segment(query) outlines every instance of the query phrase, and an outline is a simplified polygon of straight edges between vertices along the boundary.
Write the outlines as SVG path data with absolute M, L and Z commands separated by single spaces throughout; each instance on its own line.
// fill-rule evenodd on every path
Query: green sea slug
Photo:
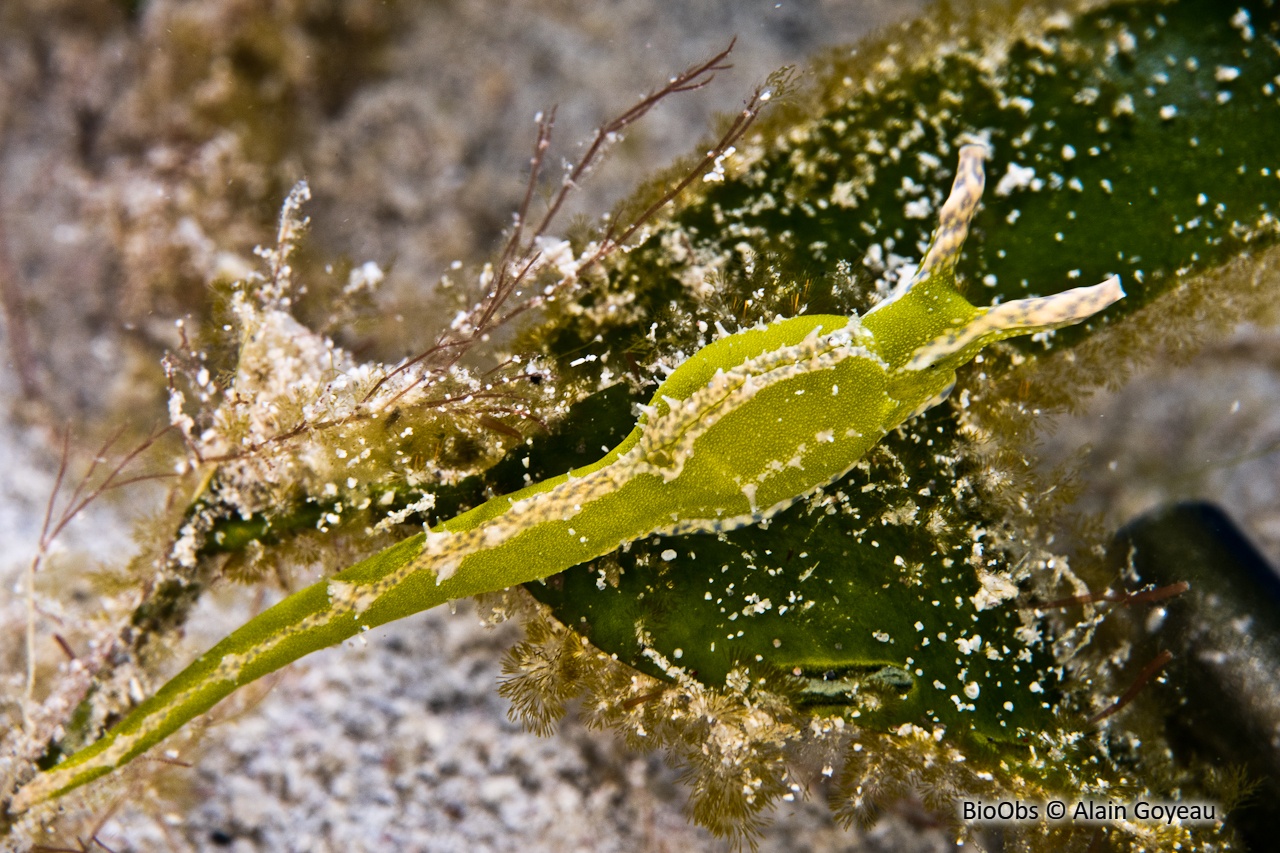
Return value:
M 664 380 L 627 438 L 598 462 L 486 502 L 283 600 L 231 634 L 160 689 L 96 742 L 38 776 L 18 792 L 11 809 L 18 813 L 100 776 L 137 756 L 238 688 L 305 655 L 376 626 L 455 599 L 542 579 L 649 536 L 725 531 L 765 521 L 803 497 L 843 477 L 885 434 L 944 399 L 955 383 L 955 371 L 992 342 L 1080 322 L 1125 296 L 1118 278 L 1044 297 L 975 308 L 957 289 L 954 268 L 984 187 L 983 146 L 965 145 L 960 150 L 958 171 L 934 239 L 917 271 L 870 311 L 860 316 L 810 315 L 784 319 L 722 336 L 693 355 Z

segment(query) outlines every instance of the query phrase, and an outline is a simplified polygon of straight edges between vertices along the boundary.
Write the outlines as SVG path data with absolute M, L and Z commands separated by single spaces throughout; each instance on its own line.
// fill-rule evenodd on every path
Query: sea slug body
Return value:
M 962 146 L 954 186 L 940 212 L 937 233 L 916 273 L 865 316 L 805 315 L 729 334 L 703 347 L 666 378 L 626 439 L 598 462 L 504 496 L 500 496 L 285 599 L 238 629 L 146 700 L 102 738 L 36 778 L 19 792 L 10 808 L 17 813 L 91 780 L 130 760 L 243 684 L 356 633 L 454 599 L 541 579 L 648 536 L 725 531 L 765 521 L 814 490 L 841 478 L 888 432 L 944 399 L 955 382 L 955 371 L 994 341 L 1077 323 L 1125 296 L 1118 280 L 985 308 L 972 306 L 956 287 L 955 265 L 983 191 L 985 147 Z

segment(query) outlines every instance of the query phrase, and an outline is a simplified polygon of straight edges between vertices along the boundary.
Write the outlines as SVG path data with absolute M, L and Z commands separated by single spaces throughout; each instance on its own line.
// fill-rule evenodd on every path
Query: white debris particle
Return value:
M 980 694 L 980 687 L 977 682 L 970 682 L 964 686 L 964 694 L 971 700 L 977 699 Z
M 904 217 L 907 219 L 930 219 L 934 210 L 931 201 L 927 197 L 924 197 L 907 202 L 904 206 Z
M 978 650 L 981 646 L 982 642 L 981 636 L 975 636 L 971 638 L 960 637 L 954 641 L 961 653 L 967 656 Z
M 350 296 L 360 292 L 372 293 L 385 280 L 386 274 L 375 261 L 367 261 L 361 265 L 352 269 L 349 274 L 348 280 L 343 289 L 343 293 Z
M 189 568 L 196 566 L 197 540 L 197 531 L 194 525 L 189 524 L 182 529 L 178 539 L 174 542 L 170 552 L 170 557 L 183 567 Z
M 194 419 L 184 411 L 185 398 L 181 391 L 175 388 L 170 391 L 168 402 L 169 421 L 185 436 L 190 436 L 195 426 Z
M 1073 97 L 1074 102 L 1088 106 L 1094 103 L 1097 99 L 1099 95 L 1099 90 L 1093 87 L 1085 87 L 1076 93 Z
M 891 638 L 888 633 L 881 631 L 875 631 L 871 634 L 876 640 L 882 643 L 886 643 L 891 642 Z
M 1176 117 L 1178 113 L 1178 109 L 1176 105 L 1165 105 L 1160 108 L 1159 114 L 1162 120 L 1169 121 Z
M 1003 602 L 1017 596 L 1018 592 L 1017 586 L 1008 578 L 981 569 L 978 574 L 980 589 L 970 599 L 976 610 L 980 612 L 997 606 Z
M 1003 703 L 1003 707 L 1006 711 L 1011 712 L 1014 710 L 1014 704 L 1010 701 L 1006 701 Z
M 703 178 L 704 182 L 723 182 L 725 174 L 724 165 L 725 159 L 736 152 L 736 147 L 730 146 L 718 155 L 715 159 L 711 170 L 704 174 Z
M 1218 66 L 1215 70 L 1215 81 L 1224 83 L 1234 81 L 1240 76 L 1241 72 L 1239 68 L 1230 66 Z
M 1068 161 L 1073 160 L 1076 156 L 1076 151 L 1074 147 L 1070 145 L 1064 145 L 1061 151 L 1061 155 L 1063 159 Z
M 1040 642 L 1042 636 L 1039 629 L 1030 625 L 1022 625 L 1015 629 L 1014 634 L 1017 639 L 1026 645 L 1034 645 Z
M 1043 185 L 1043 181 L 1037 179 L 1034 167 L 1023 166 L 1011 162 L 1008 166 L 1006 173 L 999 181 L 995 189 L 996 194 L 1000 196 L 1007 196 L 1016 190 L 1029 188 L 1037 192 Z
M 1024 115 L 1028 115 L 1034 107 L 1034 101 L 1028 98 L 1019 96 L 1015 97 L 1009 99 L 1008 104 L 1020 110 Z
M 1247 42 L 1251 42 L 1254 37 L 1254 33 L 1249 12 L 1243 8 L 1239 8 L 1230 20 L 1231 25 L 1240 31 L 1243 39 Z
M 857 199 L 854 190 L 855 185 L 853 181 L 836 183 L 832 188 L 831 203 L 839 207 L 846 208 L 853 208 L 857 206 Z
M 1030 684 L 1028 688 L 1030 692 L 1039 694 L 1044 692 L 1043 688 L 1039 682 L 1035 681 Z
M 672 549 L 667 549 L 661 552 L 661 559 L 668 562 L 673 561 L 677 556 L 677 552 Z

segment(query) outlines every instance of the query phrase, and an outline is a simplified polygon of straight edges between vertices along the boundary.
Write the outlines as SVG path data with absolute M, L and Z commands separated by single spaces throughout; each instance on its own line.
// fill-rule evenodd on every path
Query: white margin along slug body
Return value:
M 541 579 L 650 535 L 729 530 L 766 520 L 802 497 L 844 476 L 871 447 L 909 418 L 942 401 L 955 382 L 955 371 L 991 342 L 1080 322 L 1125 296 L 1116 276 L 1098 285 L 981 309 L 968 303 L 956 288 L 954 268 L 983 190 L 983 146 L 961 147 L 958 172 L 933 241 L 916 274 L 862 318 L 818 314 L 777 321 L 721 338 L 700 350 L 666 379 L 628 437 L 600 461 L 505 496 L 498 497 L 288 598 L 238 629 L 146 700 L 101 739 L 35 779 L 19 792 L 12 807 L 16 812 L 84 783 L 130 760 L 238 687 L 292 661 L 367 629 L 454 599 Z

